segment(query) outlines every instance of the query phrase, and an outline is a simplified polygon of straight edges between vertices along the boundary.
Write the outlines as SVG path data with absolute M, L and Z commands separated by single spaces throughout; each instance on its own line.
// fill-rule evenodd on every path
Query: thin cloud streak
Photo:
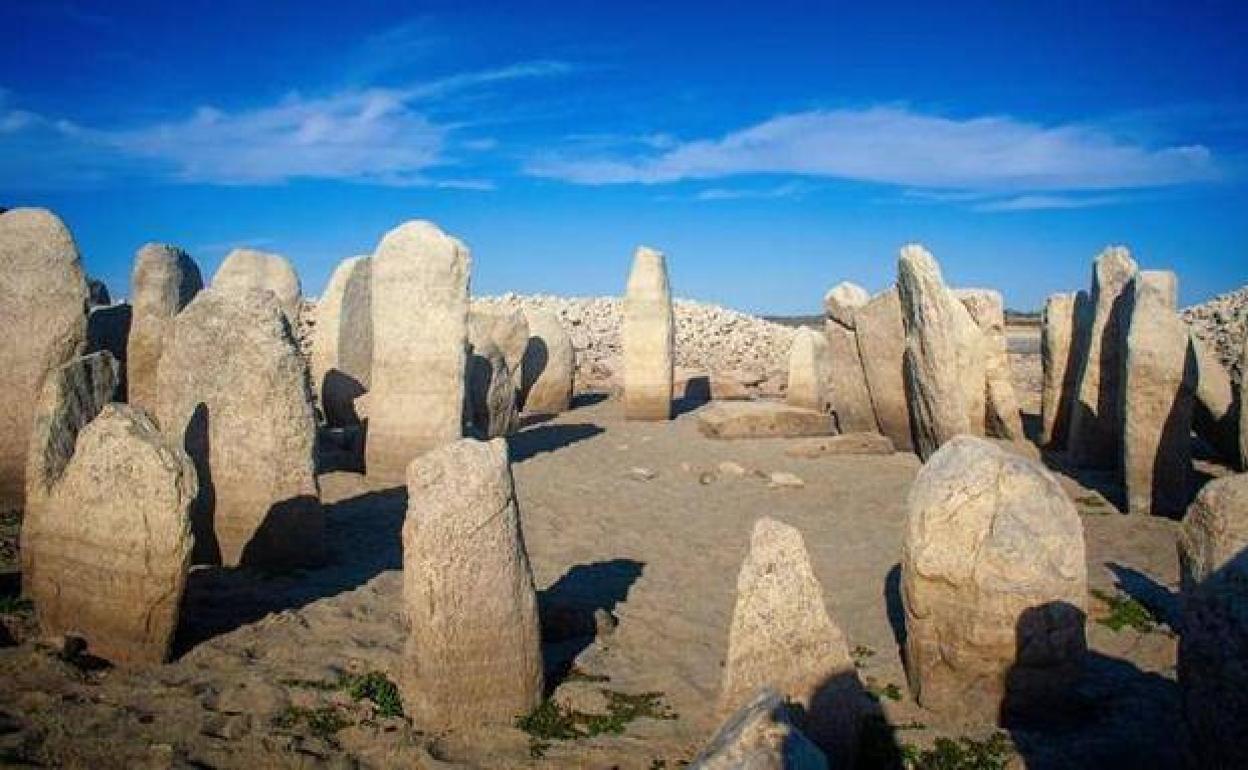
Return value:
M 1087 208 L 1118 204 L 1124 201 L 1123 196 L 1111 195 L 1080 197 L 1040 194 L 1030 194 L 982 203 L 972 207 L 977 212 L 1013 212 L 1047 210 L 1058 210 Z

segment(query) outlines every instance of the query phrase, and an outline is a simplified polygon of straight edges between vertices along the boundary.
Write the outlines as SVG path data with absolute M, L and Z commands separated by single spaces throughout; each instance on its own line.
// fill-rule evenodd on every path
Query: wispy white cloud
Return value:
M 741 200 L 742 199 L 776 199 L 796 197 L 803 195 L 812 189 L 811 185 L 795 181 L 775 186 L 759 188 L 734 188 L 714 187 L 701 190 L 695 195 L 695 199 L 702 201 Z
M 1044 210 L 1089 208 L 1117 204 L 1124 201 L 1124 196 L 1112 195 L 1078 196 L 1046 194 L 1026 194 L 979 203 L 972 207 L 975 211 L 990 212 L 1010 212 Z
M 1216 179 L 1221 173 L 1209 149 L 1197 144 L 1153 148 L 1122 139 L 1093 125 L 1073 124 L 1043 126 L 1003 116 L 956 119 L 921 113 L 899 106 L 881 106 L 864 109 L 824 110 L 783 115 L 717 138 L 685 141 L 662 151 L 627 154 L 548 154 L 530 161 L 526 170 L 532 175 L 591 185 L 630 183 L 652 184 L 753 174 L 785 174 L 843 179 L 921 188 L 1003 192 L 1120 189 L 1176 185 Z

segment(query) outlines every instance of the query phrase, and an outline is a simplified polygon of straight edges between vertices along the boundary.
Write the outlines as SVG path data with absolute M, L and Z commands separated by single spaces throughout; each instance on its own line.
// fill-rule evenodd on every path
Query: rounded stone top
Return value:
M 830 318 L 845 326 L 852 328 L 854 324 L 854 313 L 855 309 L 864 305 L 870 300 L 871 296 L 867 290 L 857 284 L 848 281 L 837 284 L 824 295 L 824 307 L 826 315 Z
M 448 234 L 435 223 L 428 220 L 410 220 L 388 231 L 382 239 L 376 251 L 379 255 L 384 250 L 388 252 L 396 250 L 407 251 L 434 251 L 467 254 L 469 250 L 462 241 Z
M 239 248 L 231 251 L 219 268 L 212 281 L 212 289 L 240 294 L 251 289 L 266 289 L 273 292 L 291 318 L 297 315 L 301 294 L 301 285 L 293 265 L 285 258 L 278 254 L 246 248 Z

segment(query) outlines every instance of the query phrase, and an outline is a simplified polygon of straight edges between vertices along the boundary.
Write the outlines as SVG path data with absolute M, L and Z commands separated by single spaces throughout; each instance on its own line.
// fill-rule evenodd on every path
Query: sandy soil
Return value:
M 867 704 L 900 729 L 874 730 L 868 756 L 877 767 L 895 763 L 899 744 L 925 745 L 937 735 L 987 737 L 990 726 L 948 724 L 909 701 L 897 646 L 901 632 L 897 571 L 905 494 L 919 464 L 915 456 L 789 458 L 784 440 L 715 442 L 697 433 L 695 411 L 666 424 L 625 423 L 617 402 L 590 398 L 559 418 L 529 425 L 510 442 L 525 537 L 540 593 L 549 682 L 556 698 L 586 711 L 603 710 L 602 688 L 631 695 L 658 691 L 677 719 L 640 718 L 625 725 L 622 734 L 554 742 L 535 758 L 527 734 L 511 726 L 443 734 L 431 734 L 399 717 L 378 716 L 369 701 L 314 684 L 377 670 L 394 678 L 402 648 L 399 535 L 406 491 L 374 487 L 355 473 L 331 471 L 320 478 L 329 515 L 330 563 L 321 569 L 278 575 L 197 567 L 191 576 L 174 663 L 145 670 L 110 669 L 36 645 L 28 608 L 14 607 L 15 579 L 2 581 L 7 634 L 22 643 L 0 649 L 0 764 L 78 767 L 422 767 L 673 768 L 692 758 L 715 727 L 714 709 L 739 567 L 754 520 L 771 515 L 801 529 L 831 612 L 858 650 Z M 1096 621 L 1106 609 L 1093 600 L 1087 675 L 1069 709 L 1044 725 L 1009 732 L 1020 767 L 1171 767 L 1177 765 L 1177 702 L 1174 681 L 1175 640 L 1169 628 L 1112 631 Z M 1117 516 L 1097 490 L 1066 480 L 1083 513 L 1092 587 L 1132 595 L 1164 622 L 1173 618 L 1176 581 L 1175 522 Z M 802 489 L 773 489 L 755 472 L 788 471 L 805 480 Z M 606 610 L 616 621 L 595 634 L 595 610 Z M 721 460 L 746 468 L 744 477 L 716 471 Z M 1035 353 L 1019 352 L 1014 361 L 1025 373 Z

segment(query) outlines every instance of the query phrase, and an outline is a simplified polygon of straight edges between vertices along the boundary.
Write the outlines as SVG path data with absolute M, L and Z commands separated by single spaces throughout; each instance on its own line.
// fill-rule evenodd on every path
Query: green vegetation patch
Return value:
M 1133 598 L 1120 592 L 1112 594 L 1093 588 L 1090 593 L 1105 604 L 1110 612 L 1105 617 L 1097 618 L 1096 622 L 1107 627 L 1116 632 L 1129 627 L 1141 633 L 1149 633 L 1158 630 L 1160 623 L 1148 608 Z
M 549 699 L 545 700 L 530 713 L 516 718 L 515 725 L 530 735 L 530 753 L 534 758 L 541 757 L 554 741 L 566 741 L 592 737 L 603 734 L 621 734 L 629 723 L 641 718 L 673 720 L 679 717 L 663 700 L 664 694 L 660 692 L 633 694 L 604 689 L 600 691 L 606 699 L 606 713 L 597 714 L 581 712 L 563 707 Z
M 907 770 L 1004 770 L 1013 754 L 1009 740 L 1004 733 L 995 733 L 989 739 L 981 741 L 965 737 L 954 739 L 943 737 L 937 738 L 931 748 L 924 749 L 908 744 L 901 746 L 903 765 Z
M 340 730 L 353 724 L 337 707 L 330 705 L 310 709 L 297 706 L 289 706 L 272 720 L 273 726 L 284 729 L 294 729 L 302 725 L 312 734 L 331 743 L 335 743 L 334 735 Z
M 323 691 L 343 691 L 356 701 L 368 700 L 372 703 L 375 716 L 384 717 L 404 717 L 401 697 L 397 686 L 383 672 L 371 671 L 360 675 L 343 674 L 336 680 L 283 679 L 278 682 L 284 686 Z
M 0 596 L 0 614 L 26 614 L 33 611 L 33 605 L 30 600 L 19 596 L 9 596 Z

